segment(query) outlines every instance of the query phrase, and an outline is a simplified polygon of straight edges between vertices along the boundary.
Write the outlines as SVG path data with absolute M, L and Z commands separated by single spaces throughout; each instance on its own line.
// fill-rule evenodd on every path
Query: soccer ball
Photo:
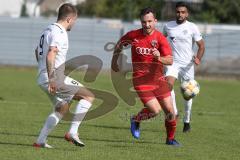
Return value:
M 185 100 L 189 100 L 199 94 L 200 90 L 200 86 L 198 82 L 195 80 L 184 80 L 181 84 L 181 90 L 183 97 Z

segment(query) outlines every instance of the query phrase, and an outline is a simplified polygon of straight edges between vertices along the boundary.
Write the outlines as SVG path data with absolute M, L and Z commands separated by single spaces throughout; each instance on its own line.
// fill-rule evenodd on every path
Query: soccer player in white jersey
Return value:
M 173 64 L 166 67 L 166 74 L 169 84 L 173 87 L 175 80 L 178 79 L 181 81 L 183 80 L 194 79 L 194 64 L 199 65 L 204 54 L 205 48 L 204 42 L 197 26 L 193 23 L 188 21 L 187 19 L 189 15 L 188 11 L 188 7 L 186 3 L 182 2 L 176 2 L 176 21 L 171 21 L 165 24 L 163 30 L 163 34 L 167 37 L 170 44 L 171 44 L 173 55 Z M 184 100 L 185 112 L 183 121 L 184 123 L 183 132 L 187 132 L 190 131 L 190 120 L 192 104 L 192 99 L 188 100 Z M 175 98 L 175 94 L 172 88 L 171 94 L 173 101 L 173 105 L 175 109 L 175 113 L 178 114 Z M 195 42 L 197 43 L 198 49 L 196 54 L 194 53 L 193 48 Z
M 81 122 L 86 114 L 88 110 L 91 106 L 94 99 L 94 95 L 87 89 L 77 81 L 69 77 L 64 75 L 66 57 L 68 49 L 68 36 L 67 31 L 70 31 L 72 27 L 77 19 L 77 10 L 71 3 L 66 3 L 60 6 L 58 14 L 57 22 L 50 25 L 45 29 L 41 35 L 39 43 L 35 51 L 37 62 L 38 60 L 38 84 L 43 91 L 46 92 L 52 101 L 54 107 L 54 111 L 49 115 L 43 127 L 37 140 L 33 147 L 52 148 L 52 146 L 48 145 L 46 141 L 48 135 L 58 123 L 64 115 L 69 110 L 70 102 L 73 99 L 79 101 L 76 107 L 75 113 L 72 120 L 69 132 L 65 133 L 65 139 L 72 142 L 77 146 L 84 146 L 84 143 L 79 139 L 78 134 L 78 128 Z

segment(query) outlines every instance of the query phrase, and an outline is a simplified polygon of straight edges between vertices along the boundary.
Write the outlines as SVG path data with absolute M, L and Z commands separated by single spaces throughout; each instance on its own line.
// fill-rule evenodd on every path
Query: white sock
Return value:
M 85 116 L 92 104 L 88 101 L 83 99 L 81 100 L 80 100 L 76 107 L 75 114 L 71 123 L 70 129 L 69 132 L 71 134 L 76 134 L 78 133 L 78 129 L 80 124 L 84 118 Z
M 177 105 L 176 107 L 176 102 L 175 93 L 173 89 L 172 88 L 171 95 L 172 100 L 173 104 L 173 108 L 176 116 L 178 114 Z
M 188 101 L 184 100 L 185 111 L 184 120 L 183 119 L 184 123 L 190 123 L 191 112 L 192 104 L 192 99 L 191 99 Z
M 46 143 L 46 141 L 47 137 L 52 130 L 58 123 L 61 120 L 62 116 L 59 112 L 54 112 L 50 114 L 47 119 L 45 123 L 43 128 L 42 129 L 38 138 L 37 141 L 38 144 Z

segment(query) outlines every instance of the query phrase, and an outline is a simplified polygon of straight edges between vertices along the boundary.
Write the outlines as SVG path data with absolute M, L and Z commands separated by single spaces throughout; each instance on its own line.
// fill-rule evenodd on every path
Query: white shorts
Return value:
M 57 90 L 55 95 L 51 95 L 48 90 L 48 83 L 41 84 L 39 85 L 40 87 L 49 97 L 54 106 L 57 107 L 59 103 L 69 103 L 77 92 L 78 92 L 81 87 L 83 87 L 83 85 L 77 81 L 67 76 L 66 76 L 64 80 L 64 84 L 60 86 L 57 86 Z
M 175 78 L 180 80 L 181 81 L 185 80 L 194 79 L 194 64 L 195 63 L 191 62 L 188 64 L 183 64 L 175 62 L 170 66 L 166 66 L 165 71 L 165 76 L 170 76 L 175 77 Z

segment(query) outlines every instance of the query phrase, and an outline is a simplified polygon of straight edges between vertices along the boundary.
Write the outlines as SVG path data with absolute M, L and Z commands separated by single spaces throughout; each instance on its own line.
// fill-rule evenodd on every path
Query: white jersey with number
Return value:
M 48 82 L 48 76 L 47 72 L 46 59 L 49 49 L 50 46 L 57 47 L 58 51 L 59 50 L 57 54 L 56 53 L 55 64 L 55 69 L 56 69 L 60 66 L 65 64 L 67 52 L 68 50 L 68 36 L 66 31 L 64 27 L 61 25 L 57 23 L 56 23 L 49 25 L 43 32 L 40 38 L 40 40 L 38 46 L 38 60 L 39 58 L 38 65 L 38 84 L 43 84 Z
M 171 21 L 164 25 L 163 32 L 163 34 L 167 37 L 172 49 L 173 55 L 174 63 L 189 64 L 193 58 L 194 52 L 193 50 L 194 42 L 199 41 L 202 39 L 201 33 L 195 24 L 188 21 L 185 22 L 181 24 L 177 24 L 176 21 Z

